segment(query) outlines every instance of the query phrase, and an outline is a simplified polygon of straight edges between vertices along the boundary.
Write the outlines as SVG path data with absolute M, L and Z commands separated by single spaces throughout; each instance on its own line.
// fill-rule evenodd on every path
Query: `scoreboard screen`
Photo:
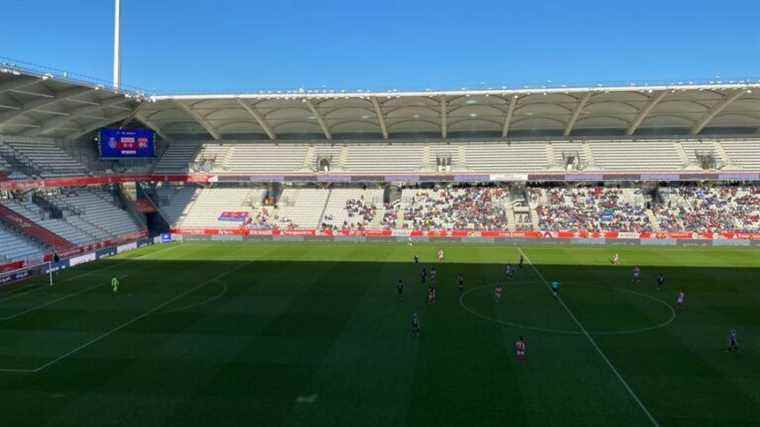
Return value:
M 155 157 L 156 153 L 154 135 L 154 131 L 147 129 L 102 129 L 100 133 L 99 147 L 101 158 L 106 159 L 135 158 L 150 158 Z

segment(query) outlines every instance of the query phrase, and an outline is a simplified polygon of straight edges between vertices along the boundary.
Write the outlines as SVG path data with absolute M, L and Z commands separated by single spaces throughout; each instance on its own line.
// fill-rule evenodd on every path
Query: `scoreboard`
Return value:
M 151 158 L 156 156 L 154 132 L 148 129 L 102 129 L 100 133 L 99 148 L 101 159 L 145 158 Z

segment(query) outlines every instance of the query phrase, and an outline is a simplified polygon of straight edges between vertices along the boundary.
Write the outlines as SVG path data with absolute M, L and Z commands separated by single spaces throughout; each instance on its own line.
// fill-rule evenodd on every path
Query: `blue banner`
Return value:
M 156 154 L 154 136 L 154 131 L 147 129 L 102 129 L 100 133 L 100 142 L 99 146 L 100 150 L 101 158 L 111 159 L 126 158 L 154 158 Z

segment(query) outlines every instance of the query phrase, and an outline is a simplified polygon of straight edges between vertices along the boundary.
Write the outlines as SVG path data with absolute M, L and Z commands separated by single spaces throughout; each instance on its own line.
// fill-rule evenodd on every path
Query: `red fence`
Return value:
M 480 231 L 458 230 L 392 230 L 388 229 L 324 231 L 313 229 L 282 230 L 276 229 L 218 228 L 187 228 L 171 229 L 174 234 L 216 236 L 262 236 L 277 237 L 282 236 L 305 237 L 363 237 L 374 238 L 389 237 L 466 238 L 471 237 L 494 238 L 533 239 L 598 239 L 621 240 L 760 240 L 760 233 L 724 232 L 694 233 L 690 232 L 620 232 L 616 231 L 600 232 L 576 231 L 516 231 L 512 232 L 502 230 Z
M 1 265 L 0 266 L 0 273 L 5 273 L 21 269 L 25 267 L 26 263 L 25 261 L 16 261 Z
M 58 252 L 61 257 L 67 257 L 82 253 L 92 252 L 98 249 L 115 246 L 125 243 L 143 238 L 148 236 L 147 230 L 138 232 L 122 235 L 116 238 L 86 245 L 78 246 L 74 246 L 66 250 Z M 52 260 L 52 254 L 47 254 L 44 259 L 46 261 Z
M 117 176 L 79 177 L 44 179 L 36 180 L 32 179 L 26 180 L 16 180 L 0 181 L 0 190 L 21 190 L 45 188 L 60 187 L 70 187 L 111 184 L 117 184 L 129 182 L 142 182 L 149 181 L 205 183 L 213 181 L 213 177 L 206 175 L 121 175 Z
M 58 251 L 63 251 L 70 250 L 76 247 L 75 245 L 62 237 L 42 227 L 25 217 L 0 204 L 0 220 L 9 224 L 18 229 L 23 233 L 49 246 L 54 248 Z

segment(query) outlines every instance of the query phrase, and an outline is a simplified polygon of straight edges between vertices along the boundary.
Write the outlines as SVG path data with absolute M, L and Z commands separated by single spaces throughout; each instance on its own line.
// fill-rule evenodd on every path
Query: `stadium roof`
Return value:
M 74 139 L 106 126 L 125 124 L 135 119 L 166 138 L 287 140 L 292 139 L 322 140 L 483 137 L 488 138 L 615 136 L 664 136 L 714 134 L 746 135 L 760 133 L 760 83 L 752 82 L 640 86 L 510 89 L 401 92 L 350 92 L 304 91 L 250 94 L 148 96 L 135 91 L 115 91 L 104 85 L 60 75 L 0 64 L 0 133 L 8 135 L 45 136 Z
M 103 84 L 98 84 L 42 71 L 22 70 L 16 67 L 0 64 L 0 134 L 26 136 L 40 136 L 70 139 L 74 139 L 115 122 L 130 119 L 143 97 L 135 93 L 129 92 L 117 93 Z
M 682 134 L 696 135 L 710 131 L 737 134 L 756 133 L 760 127 L 760 85 L 737 83 L 696 86 L 610 87 L 426 92 L 354 93 L 319 93 L 157 96 L 152 98 L 155 102 L 143 106 L 142 114 L 167 134 L 205 133 L 215 139 L 243 134 L 272 139 L 305 138 L 335 139 L 356 138 L 384 138 L 425 136 L 436 138 L 463 136 L 480 136 L 497 138 L 547 136 Z

